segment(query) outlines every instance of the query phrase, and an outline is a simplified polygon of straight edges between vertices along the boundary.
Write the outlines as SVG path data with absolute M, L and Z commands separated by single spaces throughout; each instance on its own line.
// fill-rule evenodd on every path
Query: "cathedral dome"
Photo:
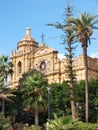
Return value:
M 28 49 L 29 46 L 29 49 L 35 50 L 38 46 L 38 44 L 35 40 L 31 35 L 30 33 L 31 29 L 29 28 L 26 29 L 26 35 L 21 39 L 22 40 L 18 42 L 17 45 L 17 49 L 20 50 L 24 50 Z

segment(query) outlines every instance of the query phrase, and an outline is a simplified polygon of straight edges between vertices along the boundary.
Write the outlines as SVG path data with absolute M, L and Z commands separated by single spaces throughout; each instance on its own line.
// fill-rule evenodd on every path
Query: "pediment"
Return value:
M 45 45 L 46 44 L 42 44 L 36 49 L 35 56 L 39 56 L 48 54 L 55 51 L 58 52 L 56 50 L 52 48 Z

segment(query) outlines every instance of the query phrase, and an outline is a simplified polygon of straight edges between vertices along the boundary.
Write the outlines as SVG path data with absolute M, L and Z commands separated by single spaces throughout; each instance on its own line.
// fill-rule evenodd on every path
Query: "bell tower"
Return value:
M 36 50 L 36 49 L 38 46 L 38 44 L 35 40 L 31 35 L 30 32 L 31 34 L 31 29 L 29 28 L 26 29 L 26 33 L 25 37 L 23 37 L 21 41 L 18 42 L 17 47 L 18 51 L 25 50 L 32 50 L 32 51 Z
M 14 73 L 12 77 L 12 83 L 14 84 L 13 88 L 14 87 L 18 85 L 18 81 L 22 74 L 30 69 L 31 65 L 31 62 L 30 55 L 32 52 L 32 56 L 38 47 L 38 44 L 32 36 L 31 37 L 30 30 L 31 32 L 30 28 L 27 28 L 26 30 L 26 34 L 22 39 L 22 40 L 17 43 L 17 50 L 12 51 L 11 59 L 14 65 L 13 69 Z

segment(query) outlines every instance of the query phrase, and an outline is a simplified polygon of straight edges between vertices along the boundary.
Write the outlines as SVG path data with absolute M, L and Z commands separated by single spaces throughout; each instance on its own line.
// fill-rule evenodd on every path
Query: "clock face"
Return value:
M 40 70 L 43 71 L 46 69 L 46 63 L 44 62 L 43 61 L 40 65 Z

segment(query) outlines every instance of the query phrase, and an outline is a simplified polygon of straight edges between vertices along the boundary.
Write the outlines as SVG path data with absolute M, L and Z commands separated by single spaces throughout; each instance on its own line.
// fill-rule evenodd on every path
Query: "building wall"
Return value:
M 13 69 L 14 71 L 14 73 L 12 77 L 12 81 L 13 85 L 12 87 L 16 87 L 18 84 L 18 82 L 23 73 L 27 71 L 32 68 L 39 70 L 45 74 L 47 78 L 49 83 L 51 83 L 55 82 L 60 83 L 66 80 L 65 73 L 65 71 L 66 59 L 61 59 L 61 61 L 58 57 L 58 52 L 54 49 L 45 45 L 45 43 L 41 43 L 41 44 L 39 47 L 38 44 L 30 34 L 30 28 L 26 29 L 26 35 L 19 43 L 18 41 L 17 48 L 17 52 L 16 50 L 12 52 L 11 59 L 14 65 Z M 85 79 L 84 75 L 85 73 L 84 68 L 84 64 L 83 55 L 78 56 L 80 57 L 74 58 L 73 66 L 76 73 L 76 78 L 78 81 L 83 79 L 83 80 Z M 88 57 L 88 78 L 94 77 L 92 78 L 94 78 L 98 77 L 98 59 L 96 58 L 94 58 Z

